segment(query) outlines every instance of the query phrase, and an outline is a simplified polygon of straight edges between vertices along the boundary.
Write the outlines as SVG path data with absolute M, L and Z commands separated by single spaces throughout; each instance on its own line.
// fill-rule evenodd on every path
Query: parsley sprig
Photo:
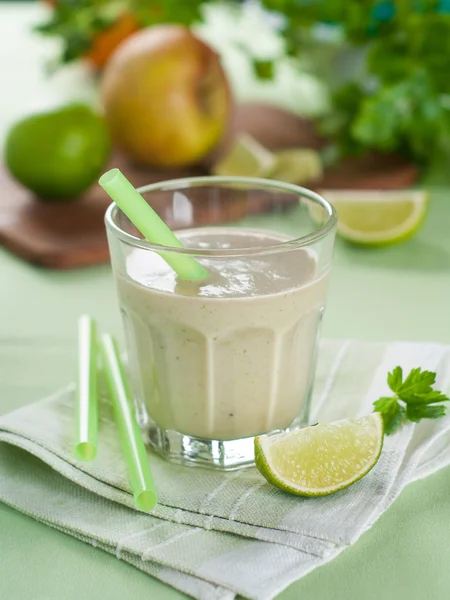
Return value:
M 423 371 L 419 368 L 412 369 L 404 381 L 402 367 L 398 366 L 388 374 L 387 382 L 394 395 L 380 398 L 374 402 L 374 410 L 382 414 L 386 434 L 390 436 L 406 420 L 417 422 L 423 419 L 436 419 L 444 416 L 446 412 L 442 402 L 450 401 L 449 397 L 439 391 L 431 389 L 436 379 L 436 373 L 429 371 Z

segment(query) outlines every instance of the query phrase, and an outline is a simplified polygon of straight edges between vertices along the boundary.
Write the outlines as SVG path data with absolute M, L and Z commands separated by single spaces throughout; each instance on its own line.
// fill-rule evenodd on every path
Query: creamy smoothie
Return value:
M 158 254 L 134 247 L 126 258 L 127 276 L 119 275 L 117 280 L 119 296 L 127 336 L 131 380 L 137 399 L 145 403 L 150 418 L 160 427 L 200 438 L 219 440 L 238 439 L 289 426 L 296 417 L 304 415 L 310 392 L 318 326 L 325 302 L 327 274 L 318 276 L 314 251 L 297 248 L 293 251 L 222 258 L 200 258 L 211 275 L 201 283 L 180 281 Z M 254 230 L 218 228 L 205 228 L 176 232 L 184 245 L 189 248 L 212 249 L 247 248 L 274 245 L 286 240 L 282 236 Z

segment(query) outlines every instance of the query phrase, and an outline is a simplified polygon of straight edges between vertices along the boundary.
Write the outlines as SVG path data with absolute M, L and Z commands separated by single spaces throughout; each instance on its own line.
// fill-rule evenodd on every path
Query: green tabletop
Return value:
M 399 246 L 376 250 L 356 249 L 338 240 L 324 328 L 324 336 L 369 339 L 450 341 L 450 203 L 448 190 L 441 189 L 433 193 L 429 217 L 424 227 L 414 239 Z M 26 264 L 4 251 L 0 251 L 0 414 L 37 399 L 74 377 L 76 318 L 83 311 L 97 316 L 102 327 L 120 335 L 120 323 L 110 268 L 105 266 L 69 272 L 45 271 Z M 450 469 L 445 469 L 427 480 L 411 485 L 372 529 L 332 563 L 315 571 L 279 595 L 280 600 L 376 600 L 418 600 L 447 598 L 450 587 L 450 535 Z M 5 599 L 74 600 L 140 598 L 177 599 L 182 595 L 111 556 L 36 522 L 0 504 L 0 597 Z M 40 61 L 47 51 L 28 35 L 29 24 L 36 20 L 38 8 L 26 5 L 8 5 L 0 6 L 0 80 L 10 82 L 2 90 L 0 101 L 0 132 L 15 115 L 30 108 L 35 101 L 67 95 L 68 84 L 85 76 L 76 69 L 45 84 L 34 72 L 39 66 L 35 49 Z M 24 66 L 31 76 L 26 86 L 6 57 L 15 55 L 9 46 L 15 46 L 22 62 L 26 47 L 33 56 Z M 36 91 L 31 102 L 28 88 Z

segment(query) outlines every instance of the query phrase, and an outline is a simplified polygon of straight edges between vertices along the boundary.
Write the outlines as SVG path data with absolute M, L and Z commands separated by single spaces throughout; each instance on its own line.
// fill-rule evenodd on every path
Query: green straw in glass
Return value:
M 97 453 L 98 425 L 98 400 L 97 377 L 97 342 L 96 333 L 97 329 L 95 321 L 89 315 L 82 315 L 78 321 L 78 364 L 76 398 L 76 435 L 74 452 L 77 459 L 87 461 L 94 459 Z
M 150 469 L 148 457 L 139 427 L 135 419 L 131 403 L 131 395 L 123 366 L 120 359 L 116 342 L 111 335 L 105 334 L 100 341 L 100 349 L 106 382 L 112 402 L 116 421 L 119 430 L 123 451 L 127 466 L 129 477 L 137 508 L 144 511 L 151 511 L 157 503 L 157 494 Z
M 127 216 L 149 242 L 160 245 L 182 248 L 183 245 L 166 224 L 156 213 L 122 173 L 119 169 L 115 168 L 102 175 L 99 181 L 100 185 Z M 208 277 L 208 272 L 195 259 L 188 255 L 166 252 L 159 253 L 174 270 L 179 278 L 185 280 L 199 280 Z

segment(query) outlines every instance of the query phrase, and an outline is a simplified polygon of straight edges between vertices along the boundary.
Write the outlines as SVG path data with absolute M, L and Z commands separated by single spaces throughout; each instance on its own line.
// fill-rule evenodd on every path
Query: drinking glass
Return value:
M 129 374 L 138 421 L 147 433 L 150 446 L 167 459 L 189 465 L 201 465 L 222 469 L 233 469 L 252 464 L 254 460 L 254 436 L 284 431 L 307 424 L 320 325 L 323 314 L 337 219 L 333 207 L 317 193 L 297 186 L 270 180 L 226 177 L 196 177 L 151 184 L 139 190 L 149 203 L 176 233 L 183 244 L 182 248 L 160 246 L 145 240 L 115 203 L 107 209 L 106 223 L 111 259 L 126 336 Z M 189 255 L 205 267 L 209 275 L 201 281 L 181 281 L 163 258 L 174 253 Z

